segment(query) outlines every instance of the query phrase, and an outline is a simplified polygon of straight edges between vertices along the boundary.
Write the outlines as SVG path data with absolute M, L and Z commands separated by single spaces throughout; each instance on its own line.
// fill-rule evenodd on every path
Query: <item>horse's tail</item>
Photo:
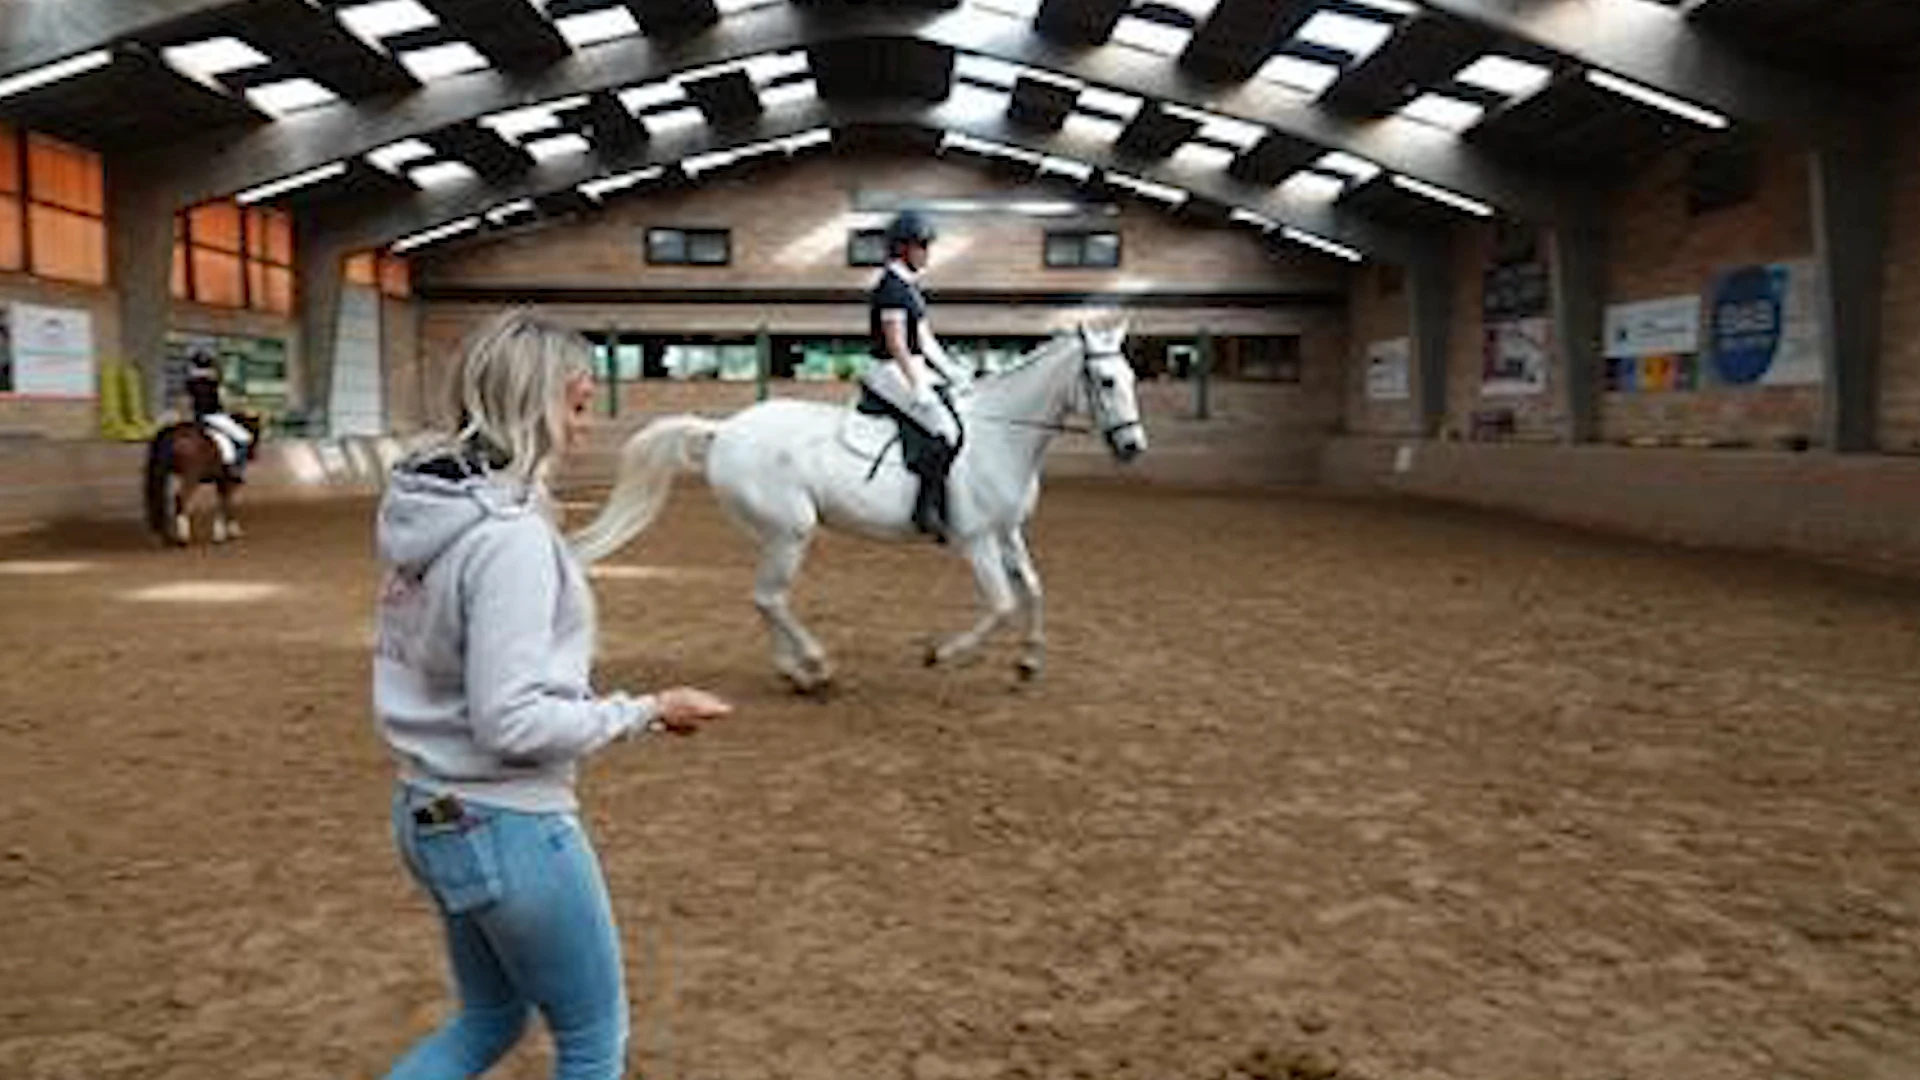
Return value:
M 174 426 L 164 428 L 149 441 L 144 484 L 144 502 L 148 524 L 155 533 L 163 537 L 168 536 L 172 514 L 168 502 L 168 478 L 174 467 Z
M 582 562 L 590 564 L 613 553 L 651 525 L 666 503 L 675 475 L 697 468 L 705 448 L 720 427 L 720 422 L 690 415 L 664 417 L 648 424 L 626 442 L 618 457 L 615 484 L 597 518 L 572 536 L 573 549 Z

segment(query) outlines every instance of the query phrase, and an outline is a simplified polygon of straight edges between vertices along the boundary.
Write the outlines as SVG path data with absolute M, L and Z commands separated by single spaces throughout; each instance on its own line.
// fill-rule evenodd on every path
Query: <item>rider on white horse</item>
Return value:
M 190 358 L 185 390 L 189 397 L 194 417 L 218 448 L 224 464 L 236 480 L 241 477 L 247 450 L 254 437 L 245 427 L 226 413 L 221 400 L 219 369 L 212 357 L 203 352 L 197 352 Z
M 915 210 L 901 212 L 886 229 L 889 258 L 870 294 L 870 355 L 877 361 L 862 379 L 863 385 L 878 402 L 863 408 L 892 415 L 901 423 L 903 459 L 920 481 L 913 517 L 916 528 L 944 542 L 947 525 L 947 476 L 961 445 L 962 432 L 950 395 L 955 382 L 944 352 L 928 323 L 926 302 L 918 283 L 937 233 L 930 220 Z

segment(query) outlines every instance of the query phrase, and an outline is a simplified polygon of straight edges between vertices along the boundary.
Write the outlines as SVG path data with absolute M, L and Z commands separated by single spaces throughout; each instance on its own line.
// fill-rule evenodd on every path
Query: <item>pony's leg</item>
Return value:
M 972 628 L 932 647 L 926 657 L 929 666 L 952 662 L 972 652 L 1003 622 L 1014 614 L 1016 605 L 1013 589 L 1003 564 L 1001 543 L 992 533 L 983 533 L 972 542 L 966 552 L 975 574 L 977 588 L 986 610 Z
M 234 501 L 238 489 L 234 487 L 221 487 L 220 491 L 222 519 L 224 519 L 227 535 L 230 540 L 242 539 L 243 531 L 234 513 Z
M 229 516 L 229 492 L 225 484 L 216 484 L 216 500 L 212 530 L 212 542 L 216 544 L 225 544 L 230 537 Z
M 1021 658 L 1018 663 L 1018 670 L 1024 679 L 1036 678 L 1044 668 L 1046 649 L 1044 622 L 1044 602 L 1042 585 L 1021 529 L 1015 526 L 1002 539 L 1003 559 L 1008 577 L 1020 595 L 1020 601 L 1025 610 L 1027 621 Z
M 179 546 L 187 546 L 191 543 L 192 523 L 189 511 L 191 494 L 193 489 L 183 482 L 176 476 L 173 481 L 173 494 L 172 498 L 175 527 L 174 543 Z
M 802 693 L 816 691 L 831 682 L 832 673 L 823 648 L 794 615 L 789 600 L 791 585 L 801 566 L 810 540 L 810 532 L 798 531 L 779 534 L 763 542 L 760 562 L 756 575 L 754 602 L 768 627 L 773 643 L 773 658 L 776 669 Z

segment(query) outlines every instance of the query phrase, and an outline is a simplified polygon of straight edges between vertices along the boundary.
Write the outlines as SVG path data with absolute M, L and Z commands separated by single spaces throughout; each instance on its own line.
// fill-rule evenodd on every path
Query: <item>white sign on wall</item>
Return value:
M 67 397 L 94 397 L 97 385 L 91 313 L 85 310 L 43 307 L 18 302 L 11 307 L 10 321 L 14 392 L 24 395 Z
M 1663 298 L 1608 306 L 1605 315 L 1606 356 L 1612 358 L 1634 358 L 1647 356 L 1696 354 L 1700 349 L 1703 304 L 1701 296 L 1696 294 Z
M 1527 317 L 1486 323 L 1483 334 L 1483 362 L 1482 395 L 1488 397 L 1516 397 L 1537 395 L 1546 391 L 1551 357 L 1551 321 L 1545 318 Z
M 1387 401 L 1407 400 L 1411 396 L 1410 373 L 1410 340 L 1405 338 L 1369 343 L 1366 387 L 1368 400 Z

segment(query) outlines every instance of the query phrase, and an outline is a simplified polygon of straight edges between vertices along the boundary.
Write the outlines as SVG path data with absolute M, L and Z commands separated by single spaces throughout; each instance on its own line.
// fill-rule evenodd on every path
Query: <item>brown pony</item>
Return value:
M 211 537 L 216 544 L 243 535 L 232 514 L 232 492 L 243 482 L 224 465 L 218 446 L 196 421 L 182 421 L 163 428 L 150 442 L 146 468 L 145 501 L 148 525 L 165 541 L 183 547 L 191 540 L 190 510 L 194 494 L 206 483 L 216 487 L 218 501 Z M 253 459 L 260 444 L 260 419 L 250 413 L 230 413 L 254 438 L 244 451 L 245 460 Z

